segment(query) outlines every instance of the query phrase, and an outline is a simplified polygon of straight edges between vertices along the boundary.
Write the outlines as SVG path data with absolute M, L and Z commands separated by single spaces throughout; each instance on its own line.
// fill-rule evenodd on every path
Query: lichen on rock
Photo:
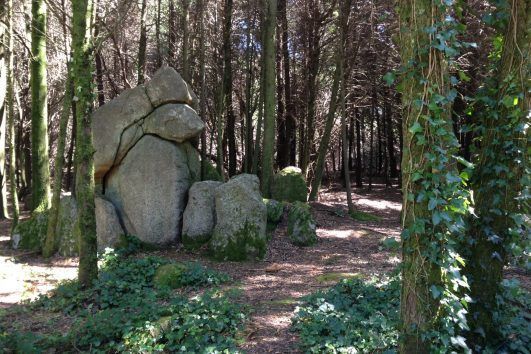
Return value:
M 154 286 L 158 288 L 169 288 L 174 289 L 182 286 L 182 275 L 186 272 L 187 268 L 186 266 L 180 263 L 172 263 L 168 264 L 159 266 L 157 269 L 154 276 L 153 281 Z
M 267 239 L 266 233 L 267 209 L 260 194 L 258 177 L 254 175 L 243 174 L 234 177 L 226 183 L 216 189 L 215 200 L 216 216 L 217 222 L 209 246 L 214 258 L 220 260 L 231 260 L 236 261 L 260 259 L 265 255 Z
M 316 224 L 313 218 L 308 204 L 300 202 L 295 202 L 290 206 L 288 214 L 288 235 L 290 242 L 298 246 L 309 246 L 315 244 L 317 241 L 316 228 Z

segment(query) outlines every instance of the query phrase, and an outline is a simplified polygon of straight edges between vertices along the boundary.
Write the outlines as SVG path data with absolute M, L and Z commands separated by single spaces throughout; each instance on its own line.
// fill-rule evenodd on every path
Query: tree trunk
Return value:
M 9 35 L 7 29 L 4 25 L 8 20 L 8 6 L 5 0 L 0 2 L 0 87 L 0 219 L 8 218 L 7 197 L 6 155 L 6 123 L 8 116 L 6 104 L 7 85 L 8 73 L 7 74 L 8 67 L 7 63 L 9 54 L 9 50 L 7 45 Z
M 174 0 L 169 0 L 169 5 L 168 28 L 168 64 L 175 68 L 176 64 L 177 49 L 176 47 L 177 43 L 176 30 L 176 12 L 175 7 Z
M 181 25 L 183 37 L 182 44 L 182 69 L 183 79 L 189 84 L 191 84 L 190 61 L 189 49 L 190 45 L 189 34 L 189 14 L 190 0 L 183 0 L 182 4 L 183 8 L 182 18 Z
M 428 332 L 439 329 L 439 318 L 446 315 L 440 307 L 439 298 L 434 296 L 430 288 L 442 288 L 441 271 L 444 245 L 455 240 L 448 240 L 448 232 L 444 222 L 437 224 L 432 221 L 437 208 L 429 207 L 428 198 L 418 197 L 423 193 L 432 193 L 439 192 L 435 181 L 429 179 L 433 169 L 444 169 L 450 174 L 451 169 L 445 161 L 450 161 L 452 152 L 448 142 L 435 133 L 431 121 L 436 120 L 439 128 L 444 128 L 447 139 L 451 139 L 452 133 L 450 105 L 437 105 L 438 113 L 428 109 L 428 102 L 433 102 L 437 96 L 448 97 L 449 81 L 448 68 L 443 53 L 432 46 L 435 36 L 441 34 L 425 29 L 434 27 L 436 23 L 441 23 L 444 15 L 440 7 L 430 0 L 421 0 L 414 2 L 407 0 L 399 0 L 400 43 L 401 57 L 404 67 L 408 67 L 408 63 L 415 63 L 409 70 L 415 70 L 415 75 L 406 75 L 402 83 L 404 89 L 402 94 L 404 147 L 402 164 L 403 178 L 403 211 L 401 217 L 404 230 L 402 237 L 402 283 L 400 308 L 402 340 L 400 352 L 404 354 L 431 352 L 432 339 L 425 337 Z M 437 155 L 441 162 L 433 163 L 425 158 L 426 154 Z M 419 101 L 427 103 L 423 105 L 414 104 Z M 451 182 L 445 180 L 441 183 L 446 185 Z M 428 143 L 420 144 L 423 138 Z M 420 173 L 422 178 L 415 177 Z
M 228 167 L 229 176 L 232 176 L 236 174 L 237 164 L 236 157 L 237 151 L 235 133 L 235 116 L 233 107 L 232 92 L 233 87 L 232 70 L 232 45 L 231 40 L 232 24 L 233 0 L 225 0 L 223 34 L 223 67 L 224 65 L 223 80 L 223 111 L 226 117 L 226 134 L 228 142 L 228 151 L 229 169 Z
M 316 167 L 314 173 L 314 178 L 311 185 L 311 191 L 309 195 L 309 201 L 313 201 L 317 200 L 317 196 L 320 188 L 326 160 L 326 156 L 329 148 L 331 132 L 334 124 L 337 104 L 339 85 L 342 74 L 339 63 L 342 59 L 336 53 L 336 67 L 334 75 L 329 106 L 324 130 L 318 150 Z M 342 46 L 341 42 L 338 46 Z M 335 170 L 335 162 L 333 166 Z
M 140 30 L 139 45 L 138 54 L 137 77 L 137 85 L 143 84 L 145 79 L 146 55 L 147 42 L 146 19 L 146 10 L 147 0 L 142 0 L 141 6 L 140 21 Z
M 47 210 L 49 206 L 50 188 L 50 180 L 48 146 L 48 133 L 47 86 L 46 31 L 46 2 L 43 0 L 32 0 L 32 30 L 31 35 L 32 39 L 31 82 L 31 94 L 32 98 L 31 113 L 32 120 L 31 125 L 32 132 L 31 136 L 32 156 L 32 211 L 38 210 L 41 211 Z
M 16 175 L 16 153 L 15 130 L 14 94 L 14 85 L 15 83 L 13 73 L 14 68 L 13 63 L 14 54 L 13 53 L 13 46 L 14 42 L 13 37 L 13 4 L 12 0 L 7 0 L 7 7 L 6 11 L 8 20 L 7 25 L 7 81 L 6 96 L 7 128 L 8 138 L 9 160 L 9 172 L 10 192 L 12 208 L 12 230 L 17 225 L 19 217 L 19 210 L 17 186 Z
M 270 190 L 273 174 L 273 163 L 275 143 L 275 42 L 275 36 L 277 12 L 277 0 L 264 0 L 264 20 L 263 27 L 264 39 L 263 43 L 264 69 L 264 80 L 262 89 L 264 93 L 264 134 L 262 164 L 262 182 L 261 180 L 262 193 L 266 198 L 270 197 Z
M 79 242 L 79 267 L 78 274 L 79 282 L 82 287 L 90 287 L 98 275 L 97 258 L 97 245 L 94 194 L 94 163 L 93 159 L 94 151 L 92 142 L 91 115 L 93 108 L 92 65 L 91 67 L 93 51 L 90 30 L 90 22 L 92 9 L 90 5 L 90 0 L 72 0 L 72 27 L 73 71 L 74 85 L 76 89 L 77 105 L 76 103 L 77 115 L 76 164 L 76 197 L 78 212 L 78 217 L 75 229 Z
M 200 86 L 201 90 L 200 92 L 199 111 L 201 119 L 206 119 L 206 73 L 205 50 L 205 33 L 204 24 L 201 19 L 199 22 L 199 60 L 200 70 L 199 74 L 200 78 Z M 205 180 L 207 168 L 206 149 L 206 129 L 204 129 L 201 134 L 201 180 Z M 199 0 L 198 7 L 202 18 L 204 17 L 206 4 L 204 3 L 209 0 Z
M 59 132 L 57 140 L 57 150 L 55 160 L 55 167 L 53 191 L 51 207 L 48 213 L 48 220 L 46 237 L 42 252 L 45 258 L 51 257 L 56 252 L 56 231 L 59 214 L 63 171 L 64 163 L 64 155 L 66 142 L 67 128 L 70 112 L 73 89 L 72 80 L 70 69 L 70 64 L 67 65 L 67 79 L 65 85 L 65 94 L 62 109 L 59 128 Z
M 348 21 L 351 9 L 351 0 L 347 0 L 339 4 L 340 37 L 340 47 L 338 53 L 338 68 L 341 73 L 340 98 L 341 126 L 342 154 L 344 179 L 346 189 L 348 210 L 351 216 L 354 212 L 354 206 L 352 200 L 352 196 L 350 180 L 349 160 L 349 149 L 347 139 L 347 123 L 346 100 L 347 76 L 344 69 L 345 65 L 345 47 L 348 30 Z
M 505 30 L 501 59 L 496 63 L 495 82 L 488 92 L 495 92 L 494 103 L 490 112 L 480 112 L 483 135 L 477 163 L 472 181 L 477 219 L 471 221 L 471 234 L 473 245 L 466 269 L 471 284 L 471 296 L 474 301 L 470 306 L 469 317 L 471 330 L 470 335 L 473 344 L 483 348 L 486 344 L 497 345 L 503 339 L 497 319 L 500 309 L 498 298 L 502 293 L 503 268 L 509 261 L 508 249 L 512 247 L 516 236 L 524 241 L 526 236 L 520 234 L 529 231 L 516 220 L 526 213 L 525 202 L 521 197 L 525 187 L 522 178 L 529 163 L 529 139 L 522 127 L 528 124 L 528 114 L 530 106 L 530 97 L 526 83 L 529 79 L 529 67 L 531 28 L 531 13 L 528 0 L 513 0 L 506 11 L 509 19 Z
M 362 174 L 362 158 L 361 139 L 362 141 L 361 134 L 361 117 L 356 110 L 356 118 L 355 116 L 356 122 L 355 121 L 356 129 L 356 185 L 359 189 L 363 187 Z

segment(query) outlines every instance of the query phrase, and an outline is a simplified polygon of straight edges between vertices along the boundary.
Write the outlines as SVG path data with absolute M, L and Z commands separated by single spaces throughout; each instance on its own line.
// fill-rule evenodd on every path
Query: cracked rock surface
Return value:
M 160 245 L 174 242 L 181 236 L 182 218 L 189 188 L 199 177 L 199 154 L 189 141 L 193 140 L 201 133 L 205 126 L 191 105 L 194 95 L 180 75 L 172 67 L 163 67 L 157 71 L 148 83 L 127 90 L 95 111 L 92 116 L 95 174 L 95 179 L 101 190 L 105 199 L 111 203 L 125 232 L 135 236 L 146 243 Z M 116 233 L 116 230 L 105 230 L 100 227 L 98 233 Z M 102 222 L 98 225 L 109 224 Z

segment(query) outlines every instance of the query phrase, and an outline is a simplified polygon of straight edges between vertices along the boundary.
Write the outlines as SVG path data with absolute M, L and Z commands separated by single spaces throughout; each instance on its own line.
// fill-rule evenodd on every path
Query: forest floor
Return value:
M 330 287 L 345 277 L 368 277 L 389 273 L 399 264 L 399 254 L 382 247 L 382 240 L 389 237 L 399 239 L 400 229 L 399 217 L 401 206 L 401 195 L 397 187 L 389 188 L 376 184 L 370 192 L 365 188 L 352 190 L 356 209 L 377 217 L 375 221 L 359 221 L 349 218 L 346 207 L 346 195 L 338 184 L 322 190 L 319 202 L 312 203 L 312 212 L 317 223 L 318 243 L 311 247 L 299 248 L 289 243 L 286 234 L 287 229 L 286 220 L 282 221 L 273 234 L 265 260 L 257 262 L 215 262 L 208 258 L 203 251 L 190 252 L 178 247 L 148 253 L 180 261 L 198 261 L 210 267 L 230 274 L 234 281 L 228 286 L 239 289 L 241 302 L 248 305 L 252 311 L 244 333 L 244 339 L 241 350 L 251 353 L 298 353 L 298 337 L 290 331 L 291 317 L 302 296 Z M 9 223 L 3 220 L 0 224 L 0 308 L 8 308 L 25 299 L 31 299 L 54 288 L 60 280 L 76 278 L 77 273 L 77 259 L 57 257 L 47 261 L 37 254 L 11 250 L 9 246 Z M 39 327 L 37 318 L 29 327 Z M 525 286 L 529 284 L 527 277 L 523 275 Z M 521 274 L 515 273 L 516 277 L 522 278 Z

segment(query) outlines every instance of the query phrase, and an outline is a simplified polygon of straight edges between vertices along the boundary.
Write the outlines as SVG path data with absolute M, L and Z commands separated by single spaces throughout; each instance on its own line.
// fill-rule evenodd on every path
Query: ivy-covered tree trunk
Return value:
M 84 287 L 92 286 L 92 281 L 97 278 L 97 245 L 94 194 L 94 164 L 93 159 L 94 149 L 92 143 L 91 116 L 94 97 L 92 77 L 92 59 L 93 49 L 89 22 L 92 17 L 92 5 L 91 0 L 72 0 L 73 17 L 72 22 L 73 77 L 75 90 L 77 116 L 76 157 L 76 198 L 78 210 L 78 219 L 75 228 L 79 242 L 79 267 L 78 276 L 80 284 Z
M 452 164 L 452 156 L 457 150 L 457 140 L 453 134 L 450 108 L 455 92 L 451 88 L 448 70 L 448 57 L 457 52 L 452 43 L 455 32 L 451 18 L 452 9 L 448 3 L 430 0 L 399 0 L 400 44 L 402 64 L 406 71 L 402 83 L 403 126 L 404 146 L 402 162 L 403 183 L 402 236 L 402 285 L 400 310 L 402 339 L 400 353 L 430 353 L 433 347 L 449 346 L 449 336 L 456 336 L 454 323 L 465 326 L 457 317 L 448 318 L 462 306 L 454 294 L 453 282 L 465 285 L 456 262 L 457 255 L 452 249 L 457 232 L 462 230 L 463 220 L 454 210 L 464 213 L 464 198 L 461 189 L 461 181 Z M 445 38 L 440 45 L 436 45 L 437 38 Z
M 32 169 L 32 210 L 45 210 L 49 208 L 50 186 L 50 180 L 48 146 L 48 134 L 47 85 L 46 31 L 46 2 L 43 0 L 32 0 L 31 41 L 32 58 L 31 61 L 31 129 Z
M 509 250 L 525 239 L 526 228 L 522 224 L 522 215 L 529 211 L 524 209 L 525 197 L 523 188 L 529 185 L 529 154 L 529 137 L 525 127 L 528 123 L 530 106 L 529 83 L 530 72 L 529 67 L 531 32 L 531 11 L 529 1 L 523 0 L 510 1 L 506 14 L 509 19 L 505 28 L 504 39 L 500 60 L 495 65 L 496 70 L 494 80 L 485 95 L 491 94 L 492 99 L 484 100 L 487 104 L 479 114 L 481 121 L 481 146 L 472 184 L 474 190 L 476 219 L 472 221 L 470 234 L 472 238 L 471 249 L 466 270 L 471 282 L 471 296 L 474 301 L 470 306 L 469 317 L 472 343 L 480 348 L 490 344 L 495 344 L 501 339 L 500 328 L 496 320 L 499 310 L 497 296 L 501 294 L 501 284 L 503 276 L 503 268 L 509 260 Z
M 277 13 L 277 0 L 264 0 L 264 35 L 263 39 L 264 75 L 262 89 L 264 93 L 264 134 L 262 164 L 262 178 L 261 182 L 262 192 L 265 197 L 270 197 L 270 190 L 273 174 L 273 163 L 275 143 L 275 111 L 276 107 L 275 90 L 275 81 L 276 77 L 275 72 L 275 33 Z

